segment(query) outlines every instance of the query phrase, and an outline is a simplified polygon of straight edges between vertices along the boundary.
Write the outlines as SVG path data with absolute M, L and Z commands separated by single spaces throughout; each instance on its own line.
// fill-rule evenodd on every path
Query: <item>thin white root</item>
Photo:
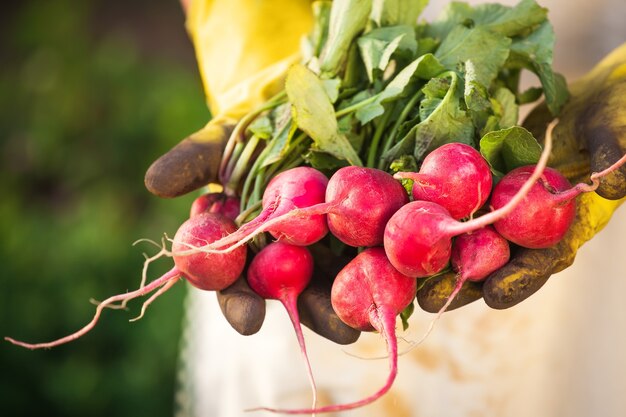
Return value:
M 154 293 L 150 297 L 150 298 L 143 303 L 141 310 L 140 315 L 128 321 L 132 322 L 137 321 L 143 317 L 147 308 L 154 300 L 167 291 L 179 280 L 173 279 L 168 281 Z
M 146 242 L 156 246 L 161 249 L 155 256 L 149 257 L 146 253 L 142 253 L 145 259 L 142 271 L 142 278 L 138 289 L 144 288 L 147 281 L 147 272 L 149 264 L 161 257 L 166 255 L 167 251 L 165 247 L 165 239 L 162 239 L 162 244 L 160 245 L 156 242 L 152 240 L 148 239 L 139 239 L 133 243 L 133 247 L 137 244 L 142 242 Z M 124 300 L 118 304 L 110 304 L 105 306 L 106 308 L 122 310 L 128 310 L 127 306 L 128 300 Z M 92 298 L 88 301 L 93 304 L 97 306 L 101 304 L 101 301 Z
M 383 355 L 379 356 L 375 356 L 367 357 L 358 355 L 354 353 L 352 353 L 342 348 L 342 352 L 348 356 L 362 360 L 369 360 L 367 361 L 380 360 L 387 359 L 389 358 L 388 354 Z M 397 337 L 397 341 L 402 341 L 410 345 L 414 342 L 410 340 L 405 337 Z
M 113 304 L 105 305 L 105 308 L 113 309 L 118 310 L 129 310 L 126 306 L 121 303 L 119 304 Z M 92 304 L 96 306 L 102 304 L 102 301 L 92 298 L 90 298 L 89 301 Z
M 426 331 L 420 339 L 415 342 L 409 342 L 408 348 L 403 351 L 399 353 L 399 356 L 408 353 L 412 350 L 417 347 L 425 341 L 429 336 L 433 330 L 435 325 L 441 317 L 447 310 L 458 294 L 462 290 L 463 285 L 466 281 L 461 275 L 457 275 L 456 280 L 455 286 L 452 292 L 448 297 L 444 304 L 437 313 L 435 317 L 431 320 L 428 327 Z
M 139 239 L 132 243 L 132 246 L 135 246 L 139 244 L 140 243 L 148 243 L 153 245 L 157 247 L 158 248 L 162 248 L 162 245 L 155 241 L 147 238 L 141 238 L 143 239 Z
M 147 274 L 149 265 L 153 262 L 159 259 L 164 256 L 169 256 L 169 251 L 167 250 L 166 241 L 168 238 L 165 233 L 164 236 L 161 240 L 161 244 L 153 240 L 145 238 L 133 242 L 133 246 L 134 246 L 140 243 L 146 242 L 155 246 L 161 250 L 158 253 L 150 257 L 144 252 L 143 255 L 145 259 L 142 270 L 142 276 L 138 290 L 145 287 L 147 280 Z M 127 304 L 129 300 L 124 300 L 119 304 L 107 306 L 110 308 L 117 309 L 127 309 Z
M 150 258 L 146 253 L 142 253 L 145 259 L 142 271 L 142 277 L 140 285 L 140 289 L 144 286 L 147 281 L 147 272 L 149 264 L 164 256 L 168 256 L 169 251 L 167 249 L 166 244 L 166 240 L 167 236 L 166 235 L 162 238 L 161 245 L 156 244 L 161 250 Z M 155 243 L 157 242 L 152 242 Z
M 24 342 L 8 337 L 3 338 L 8 342 L 31 350 L 45 348 L 50 348 L 70 342 L 79 338 L 90 331 L 97 323 L 104 308 L 119 301 L 128 300 L 143 296 L 166 284 L 169 281 L 178 281 L 174 278 L 180 277 L 180 272 L 174 268 L 167 273 L 142 288 L 129 293 L 115 295 L 105 300 L 97 306 L 96 311 L 91 321 L 86 325 L 77 331 L 69 335 L 51 342 L 39 343 L 32 344 Z
M 351 357 L 356 358 L 362 360 L 373 360 L 388 359 L 388 355 L 380 356 L 367 357 L 358 355 L 354 353 L 352 353 L 342 348 L 342 352 L 347 355 Z

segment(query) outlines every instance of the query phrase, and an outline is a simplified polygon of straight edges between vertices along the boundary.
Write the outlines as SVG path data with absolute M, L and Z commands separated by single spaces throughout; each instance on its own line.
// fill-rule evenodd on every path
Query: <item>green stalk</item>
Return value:
M 306 133 L 302 132 L 300 135 L 299 134 L 290 145 L 290 146 L 292 149 L 297 147 L 308 137 Z
M 385 154 L 392 147 L 394 143 L 399 129 L 401 125 L 408 117 L 410 113 L 423 96 L 423 92 L 418 91 L 410 100 L 404 108 L 401 113 L 399 117 L 396 121 L 390 133 L 384 141 L 381 156 Z M 385 169 L 382 157 L 379 161 L 378 168 L 381 169 Z
M 234 146 L 231 156 L 229 159 L 225 169 L 226 177 L 230 179 L 233 171 L 241 155 L 245 148 L 246 143 L 239 141 L 237 141 Z
M 260 175 L 255 176 L 254 183 L 253 193 L 249 202 L 250 204 L 250 201 L 258 202 L 262 200 L 262 195 L 265 188 L 265 182 L 266 184 L 265 178 L 266 176 L 264 172 L 261 176 L 261 172 Z
M 380 93 L 359 102 L 352 104 L 352 105 L 338 111 L 335 114 L 336 117 L 339 118 L 357 110 L 375 101 Z
M 233 169 L 232 173 L 229 176 L 228 183 L 224 186 L 228 190 L 236 191 L 238 187 L 242 176 L 249 167 L 249 163 L 252 156 L 257 147 L 260 140 L 258 136 L 254 135 L 248 140 L 245 146 Z
M 248 201 L 250 190 L 254 180 L 258 176 L 262 176 L 264 168 L 260 169 L 260 165 L 261 165 L 264 159 L 264 151 L 269 148 L 267 146 L 255 161 L 253 165 L 245 179 L 241 194 L 241 210 L 243 211 L 248 205 Z
M 268 181 L 280 171 L 287 157 L 294 154 L 294 150 L 308 137 L 306 133 L 302 132 L 289 144 L 289 151 L 285 153 L 287 156 L 281 160 L 271 165 L 266 173 L 265 177 Z M 297 151 L 295 155 L 298 155 Z
M 229 183 L 231 174 L 228 170 L 228 167 L 233 156 L 235 144 L 245 142 L 245 131 L 252 121 L 263 112 L 274 108 L 285 102 L 286 95 L 286 91 L 282 90 L 277 94 L 259 107 L 242 117 L 233 130 L 226 144 L 223 154 L 219 170 L 219 174 L 220 182 L 223 184 Z
M 328 1 L 315 1 L 312 5 L 312 9 L 314 17 L 314 25 L 311 33 L 310 38 L 314 47 L 313 54 L 314 56 L 319 57 L 323 47 L 326 42 L 328 36 L 330 16 L 332 2 Z
M 383 133 L 386 127 L 389 120 L 391 114 L 395 106 L 395 102 L 383 115 L 381 119 L 379 124 L 376 129 L 371 143 L 368 152 L 366 167 L 374 167 L 377 154 L 378 147 Z
M 239 214 L 235 220 L 235 223 L 239 226 L 246 222 L 247 219 L 256 211 L 261 207 L 261 201 L 259 201 L 254 204 L 245 210 L 244 210 Z
M 286 164 L 285 165 L 282 170 L 283 171 L 290 170 L 288 169 L 294 168 L 300 165 L 303 160 L 302 155 L 295 155 L 296 157 L 292 159 L 292 161 Z

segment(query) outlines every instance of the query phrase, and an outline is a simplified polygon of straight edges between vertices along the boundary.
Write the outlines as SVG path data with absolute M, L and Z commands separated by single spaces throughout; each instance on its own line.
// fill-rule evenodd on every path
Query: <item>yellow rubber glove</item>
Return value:
M 310 31 L 312 24 L 311 0 L 233 0 L 229 1 L 211 0 L 191 1 L 187 19 L 187 28 L 193 42 L 200 71 L 209 107 L 214 115 L 231 117 L 236 120 L 273 95 L 282 88 L 285 74 L 288 67 L 299 60 L 299 49 L 301 37 Z

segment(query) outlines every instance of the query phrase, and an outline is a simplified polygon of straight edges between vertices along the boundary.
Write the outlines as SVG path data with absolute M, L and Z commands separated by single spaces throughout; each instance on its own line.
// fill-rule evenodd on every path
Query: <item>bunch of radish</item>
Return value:
M 374 8 L 371 1 L 337 0 L 315 3 L 315 29 L 303 42 L 303 62 L 289 69 L 284 90 L 239 120 L 226 144 L 218 174 L 224 192 L 204 194 L 193 203 L 189 216 L 172 239 L 164 238 L 157 254 L 146 259 L 139 289 L 100 301 L 92 320 L 77 332 L 52 342 L 32 344 L 6 338 L 9 342 L 31 349 L 54 347 L 79 338 L 95 326 L 104 308 L 122 306 L 131 300 L 150 294 L 140 313 L 182 278 L 201 291 L 224 291 L 243 275 L 259 297 L 281 301 L 292 321 L 314 395 L 311 408 L 294 410 L 258 408 L 287 414 L 310 414 L 353 409 L 375 401 L 390 389 L 399 370 L 395 319 L 413 304 L 420 281 L 450 269 L 457 273 L 456 285 L 417 345 L 430 333 L 436 320 L 446 311 L 466 281 L 481 281 L 506 264 L 514 247 L 545 248 L 560 242 L 574 220 L 576 196 L 596 189 L 601 178 L 626 163 L 626 155 L 607 170 L 590 175 L 592 184 L 571 185 L 559 172 L 546 166 L 551 148 L 551 123 L 542 152 L 530 133 L 517 126 L 518 106 L 539 99 L 535 94 L 518 90 L 521 69 L 538 70 L 547 107 L 555 117 L 568 98 L 564 82 L 550 69 L 552 46 L 547 11 L 532 0 L 521 0 L 517 6 L 490 5 L 473 7 L 456 1 L 436 24 L 414 24 L 425 2 L 412 2 L 399 14 L 394 2 L 381 2 Z M 386 344 L 389 360 L 389 377 L 376 393 L 351 403 L 317 407 L 315 385 L 296 306 L 297 298 L 313 280 L 315 264 L 308 246 L 322 244 L 354 257 L 334 278 L 330 299 L 337 317 L 356 330 L 380 332 Z M 516 162 L 531 160 L 518 167 L 495 167 L 481 143 L 490 133 L 514 139 L 507 145 Z M 162 277 L 146 282 L 149 263 L 163 256 L 173 258 L 174 267 Z M 520 130 L 530 137 L 531 142 L 520 141 Z M 529 142 L 537 153 L 525 154 Z
M 318 170 L 304 166 L 289 169 L 275 176 L 265 190 L 262 208 L 255 218 L 237 227 L 233 219 L 238 214 L 233 199 L 220 194 L 204 195 L 194 202 L 189 219 L 182 224 L 172 241 L 171 251 L 163 248 L 160 255 L 172 256 L 175 266 L 161 277 L 131 292 L 111 297 L 99 304 L 92 321 L 74 334 L 49 343 L 30 344 L 6 338 L 11 342 L 31 349 L 53 347 L 78 338 L 93 328 L 104 308 L 154 292 L 142 310 L 180 278 L 184 278 L 195 287 L 209 292 L 224 289 L 245 273 L 251 288 L 263 298 L 281 300 L 294 325 L 314 394 L 312 408 L 299 410 L 263 409 L 284 413 L 300 414 L 319 413 L 356 408 L 372 402 L 389 390 L 396 376 L 398 351 L 395 330 L 396 317 L 415 299 L 418 280 L 434 275 L 449 267 L 458 272 L 457 284 L 437 317 L 443 313 L 467 280 L 480 281 L 507 262 L 510 254 L 509 243 L 530 248 L 548 247 L 560 241 L 574 219 L 576 195 L 596 189 L 600 178 L 626 162 L 626 155 L 605 172 L 591 175 L 592 185 L 580 184 L 573 187 L 558 171 L 545 167 L 551 148 L 551 135 L 549 130 L 542 156 L 536 165 L 515 169 L 500 179 L 495 188 L 489 165 L 477 150 L 467 145 L 452 142 L 431 152 L 416 173 L 390 173 L 373 168 L 350 166 L 338 169 L 329 179 Z M 390 363 L 389 379 L 376 393 L 355 402 L 316 408 L 314 378 L 309 364 L 296 306 L 297 297 L 308 285 L 313 275 L 313 258 L 306 247 L 325 238 L 329 232 L 346 246 L 362 249 L 335 277 L 331 293 L 331 303 L 338 317 L 349 326 L 362 331 L 378 331 L 386 342 Z M 265 233 L 275 240 L 259 250 L 248 249 L 246 245 Z M 404 179 L 414 181 L 410 194 L 401 183 Z M 254 255 L 250 264 L 244 273 L 248 254 Z

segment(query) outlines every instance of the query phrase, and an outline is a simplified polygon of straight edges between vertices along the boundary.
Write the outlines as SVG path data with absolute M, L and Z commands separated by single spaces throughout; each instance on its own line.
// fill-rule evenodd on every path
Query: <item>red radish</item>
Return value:
M 409 201 L 406 191 L 399 182 L 394 180 L 392 176 L 385 172 L 377 169 L 350 166 L 339 169 L 330 181 L 326 194 L 326 202 L 338 202 L 337 206 L 331 209 L 328 214 L 328 223 L 331 233 L 345 244 L 355 247 L 365 247 L 382 245 L 385 225 L 390 217 L 401 207 Z
M 551 149 L 552 142 L 549 130 L 546 136 L 545 146 L 540 158 L 531 175 L 523 184 L 519 190 L 507 204 L 487 214 L 463 223 L 454 219 L 445 208 L 433 202 L 421 201 L 414 201 L 403 206 L 391 217 L 385 229 L 384 246 L 387 256 L 396 269 L 407 276 L 418 277 L 426 277 L 441 271 L 450 261 L 452 237 L 476 230 L 493 223 L 507 215 L 519 204 L 542 174 L 545 168 Z M 555 125 L 551 124 L 550 129 Z
M 217 241 L 195 248 L 204 252 L 213 253 L 224 253 L 239 247 L 260 233 L 269 232 L 276 238 L 298 246 L 307 246 L 316 242 L 321 239 L 327 234 L 328 230 L 324 213 L 301 216 L 286 216 L 295 210 L 313 206 L 323 202 L 328 182 L 328 178 L 318 170 L 308 167 L 297 167 L 282 172 L 272 179 L 265 190 L 262 202 L 263 209 L 255 219 L 243 225 L 235 232 Z
M 113 305 L 118 302 L 124 303 L 157 290 L 154 295 L 147 300 L 142 308 L 142 315 L 147 306 L 159 295 L 166 291 L 181 277 L 187 279 L 190 283 L 198 288 L 206 290 L 221 290 L 232 284 L 241 274 L 245 265 L 246 255 L 246 248 L 240 248 L 227 254 L 210 254 L 187 250 L 189 246 L 195 246 L 216 240 L 236 230 L 236 226 L 232 221 L 221 215 L 210 213 L 202 213 L 187 220 L 178 229 L 173 247 L 173 256 L 175 267 L 156 280 L 134 291 L 110 297 L 98 304 L 94 317 L 86 326 L 72 334 L 52 342 L 33 344 L 25 343 L 8 337 L 4 338 L 11 343 L 31 349 L 49 348 L 69 342 L 82 336 L 91 330 L 97 323 L 103 309 Z
M 397 340 L 395 331 L 396 317 L 414 300 L 417 285 L 416 280 L 400 273 L 391 265 L 382 248 L 376 247 L 366 249 L 360 253 L 340 271 L 335 279 L 331 292 L 331 300 L 333 307 L 340 319 L 353 328 L 364 331 L 379 331 L 386 343 L 389 360 L 389 373 L 386 383 L 375 393 L 361 400 L 351 403 L 326 406 L 315 409 L 287 410 L 283 409 L 263 408 L 256 409 L 287 414 L 305 414 L 334 412 L 358 408 L 367 405 L 384 395 L 391 387 L 397 374 Z
M 254 257 L 247 271 L 247 279 L 250 286 L 258 295 L 266 299 L 279 300 L 285 307 L 294 327 L 303 357 L 306 363 L 309 380 L 313 391 L 313 409 L 316 404 L 316 388 L 301 327 L 297 305 L 297 298 L 308 285 L 313 275 L 313 257 L 306 247 L 292 245 L 280 241 L 269 244 Z
M 275 218 L 296 208 L 305 208 L 324 202 L 325 194 L 329 179 L 319 171 L 309 167 L 298 167 L 280 173 L 270 181 L 263 195 L 263 207 L 270 207 L 274 202 L 278 202 L 269 219 Z M 327 233 L 326 217 L 322 215 L 313 215 L 302 218 L 296 218 L 286 222 L 277 222 L 267 230 L 274 237 L 292 244 L 302 246 L 307 246 L 321 240 Z
M 411 343 L 411 349 L 422 343 L 430 334 L 441 315 L 445 312 L 461 290 L 466 281 L 482 281 L 490 274 L 505 265 L 510 257 L 510 250 L 508 241 L 503 237 L 491 226 L 486 226 L 470 233 L 466 233 L 456 237 L 452 245 L 451 259 L 452 267 L 458 274 L 454 288 L 444 304 L 430 323 L 428 329 L 418 341 Z
M 566 178 L 554 169 L 546 168 L 544 175 L 534 186 L 519 207 L 515 209 L 507 216 L 494 223 L 495 229 L 510 241 L 526 248 L 547 248 L 561 240 L 574 220 L 576 212 L 575 197 L 582 191 L 573 193 L 567 191 L 574 189 Z M 494 189 L 491 199 L 491 204 L 494 208 L 498 208 L 505 204 L 527 178 L 533 167 L 526 166 L 515 169 L 504 176 Z
M 460 287 L 466 280 L 471 281 L 480 281 L 486 278 L 490 274 L 504 265 L 510 259 L 510 250 L 508 241 L 504 238 L 491 226 L 486 226 L 473 232 L 464 234 L 457 236 L 452 245 L 451 262 L 453 268 L 459 275 L 461 282 L 456 285 Z M 454 292 L 449 298 L 454 298 Z
M 527 248 L 547 248 L 557 243 L 565 234 L 573 222 L 575 215 L 575 198 L 582 193 L 595 191 L 600 184 L 600 179 L 618 169 L 626 163 L 626 154 L 608 168 L 600 172 L 591 174 L 590 179 L 592 184 L 579 183 L 572 187 L 567 179 L 558 171 L 548 168 L 544 171 L 544 176 L 532 188 L 524 199 L 522 204 L 505 217 L 494 223 L 496 230 L 510 241 Z M 494 189 L 491 200 L 491 205 L 496 209 L 506 204 L 526 180 L 532 168 L 525 165 L 506 174 Z
M 193 217 L 180 226 L 174 238 L 172 250 L 175 267 L 191 284 L 200 289 L 210 291 L 216 291 L 224 289 L 231 285 L 241 274 L 245 265 L 246 255 L 246 248 L 240 248 L 227 254 L 210 254 L 188 250 L 192 247 L 214 241 L 233 232 L 237 229 L 232 221 L 221 215 L 210 213 L 205 213 Z
M 379 169 L 348 166 L 336 171 L 329 181 L 326 190 L 325 202 L 307 207 L 297 208 L 290 210 L 282 210 L 279 216 L 270 215 L 263 221 L 259 221 L 256 229 L 250 231 L 243 237 L 237 233 L 208 245 L 195 249 L 212 253 L 223 253 L 240 246 L 252 238 L 254 234 L 275 229 L 278 224 L 285 231 L 287 228 L 306 234 L 309 226 L 307 219 L 327 214 L 328 226 L 334 235 L 343 242 L 351 246 L 374 246 L 382 244 L 385 224 L 395 211 L 408 202 L 407 191 L 389 174 Z M 281 201 L 281 195 L 277 189 L 267 201 Z
M 195 199 L 192 204 L 190 208 L 190 213 L 189 217 L 192 217 L 203 212 L 210 211 L 214 206 L 219 203 L 222 198 L 223 194 L 221 193 L 205 193 Z
M 399 271 L 408 276 L 419 278 L 430 276 L 443 270 L 450 260 L 453 237 L 480 229 L 507 215 L 510 210 L 518 204 L 521 196 L 525 195 L 526 191 L 522 191 L 516 195 L 516 199 L 499 209 L 467 222 L 459 222 L 451 217 L 444 208 L 435 203 L 422 201 L 414 201 L 404 206 L 394 214 L 387 224 L 385 231 L 384 247 L 390 261 Z M 532 182 L 536 181 L 537 176 L 532 176 Z
M 521 180 L 518 175 L 514 175 L 515 191 L 499 201 L 497 194 L 491 198 L 501 203 L 492 212 L 462 224 L 451 218 L 441 206 L 429 202 L 415 201 L 404 206 L 389 220 L 385 231 L 385 250 L 391 262 L 398 270 L 406 275 L 417 277 L 424 277 L 439 272 L 447 263 L 450 257 L 451 238 L 460 234 L 470 232 L 509 217 L 514 212 L 524 212 L 531 203 L 520 204 L 533 189 L 546 188 L 535 183 L 544 175 L 545 166 L 551 149 L 551 132 L 556 122 L 552 122 L 546 133 L 545 146 L 540 159 L 535 167 L 527 169 L 526 174 Z M 535 200 L 532 204 L 541 207 L 548 212 L 573 199 L 580 193 L 595 190 L 599 184 L 599 179 L 617 169 L 626 162 L 626 154 L 621 159 L 603 172 L 591 174 L 592 185 L 581 184 L 555 195 L 545 192 L 543 196 L 538 193 L 532 193 Z M 496 230 L 506 238 L 508 233 L 515 233 L 516 229 L 528 228 L 532 226 L 511 222 L 511 230 L 506 232 L 496 224 Z M 560 226 L 566 231 L 570 224 L 561 224 Z M 543 230 L 535 228 L 535 233 L 542 234 Z M 533 224 L 535 218 L 531 217 L 526 220 Z
M 228 196 L 223 193 L 205 193 L 194 200 L 190 209 L 190 217 L 191 217 L 204 212 L 218 213 L 223 215 L 232 220 L 236 219 L 240 212 L 240 202 L 238 198 Z
M 451 250 L 451 239 L 455 234 L 443 231 L 446 225 L 455 226 L 456 222 L 444 208 L 435 203 L 422 201 L 414 201 L 404 206 L 393 215 L 386 226 L 384 240 L 384 247 L 391 263 L 401 272 L 406 275 L 419 278 L 432 275 L 440 271 L 448 264 Z
M 496 230 L 510 241 L 527 248 L 547 248 L 557 243 L 567 232 L 575 217 L 575 198 L 581 193 L 594 191 L 598 188 L 600 179 L 618 169 L 626 163 L 626 153 L 611 166 L 601 172 L 593 173 L 590 177 L 592 184 L 579 183 L 572 187 L 567 179 L 556 170 L 547 168 L 541 180 L 535 184 L 524 198 L 523 203 L 506 216 L 493 223 Z M 494 189 L 491 198 L 491 206 L 497 210 L 509 202 L 529 177 L 533 167 L 525 166 L 513 170 L 503 177 Z M 546 144 L 551 140 L 551 132 L 556 122 L 552 122 L 549 126 L 546 135 Z
M 485 204 L 491 192 L 492 184 L 492 178 L 489 165 L 477 150 L 468 145 L 460 143 L 449 143 L 433 150 L 424 160 L 418 173 L 404 172 L 398 172 L 393 177 L 397 179 L 410 179 L 414 181 L 412 192 L 414 200 L 418 200 L 434 202 L 445 208 L 455 220 L 462 219 L 470 216 Z
M 432 331 L 435 323 L 447 309 L 461 289 L 465 281 L 481 281 L 508 262 L 510 255 L 508 240 L 529 248 L 542 248 L 554 245 L 565 235 L 575 217 L 575 197 L 581 193 L 594 191 L 598 187 L 600 178 L 617 169 L 626 162 L 626 154 L 608 169 L 591 175 L 592 185 L 581 183 L 573 187 L 569 183 L 558 171 L 546 167 L 543 175 L 538 181 L 534 182 L 527 195 L 521 199 L 522 204 L 513 208 L 508 214 L 495 222 L 494 227 L 488 226 L 468 234 L 461 235 L 456 238 L 452 247 L 451 261 L 453 268 L 459 273 L 454 289 L 429 326 L 423 337 L 412 344 L 411 349 L 422 343 Z M 514 198 L 519 198 L 521 189 L 537 171 L 531 165 L 513 170 L 507 174 L 493 190 L 492 205 L 497 211 L 507 207 Z M 501 229 L 507 233 L 503 236 L 499 233 Z

